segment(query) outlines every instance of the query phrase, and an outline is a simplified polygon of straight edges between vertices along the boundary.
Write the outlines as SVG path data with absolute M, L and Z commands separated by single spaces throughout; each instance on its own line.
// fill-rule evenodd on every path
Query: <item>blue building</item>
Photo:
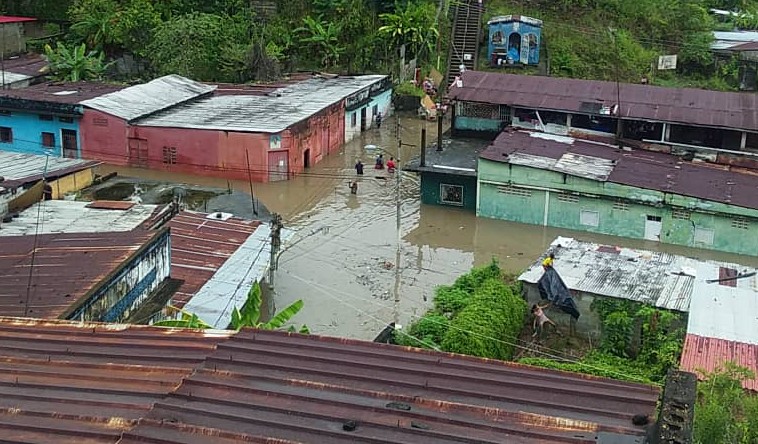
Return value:
M 537 65 L 539 61 L 540 44 L 542 24 L 541 20 L 519 15 L 497 16 L 488 21 L 489 34 L 488 45 L 488 61 L 493 66 L 499 66 L 511 64 Z
M 0 92 L 0 150 L 31 154 L 39 154 L 70 158 L 81 158 L 81 144 L 79 123 L 85 109 L 79 102 L 121 89 L 123 87 L 87 82 L 69 83 L 39 84 L 16 90 L 7 90 Z

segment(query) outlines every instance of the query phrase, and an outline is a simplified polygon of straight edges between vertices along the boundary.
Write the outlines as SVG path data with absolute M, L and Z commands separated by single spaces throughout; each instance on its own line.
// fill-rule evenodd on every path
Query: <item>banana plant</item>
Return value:
M 305 306 L 302 300 L 298 300 L 279 312 L 267 322 L 260 322 L 262 300 L 260 285 L 256 282 L 248 293 L 247 299 L 240 310 L 236 306 L 232 312 L 230 328 L 236 330 L 243 328 L 254 328 L 268 330 L 275 330 L 280 329 Z M 175 309 L 182 313 L 180 319 L 165 320 L 154 323 L 155 326 L 183 328 L 208 329 L 213 327 L 202 320 L 195 314 L 179 309 Z M 310 332 L 307 326 L 303 325 L 297 331 L 294 326 L 290 326 L 287 331 L 309 334 Z

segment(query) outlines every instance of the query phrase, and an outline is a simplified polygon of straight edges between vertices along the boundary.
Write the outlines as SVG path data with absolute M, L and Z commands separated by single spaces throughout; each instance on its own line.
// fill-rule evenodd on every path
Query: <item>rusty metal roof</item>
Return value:
M 36 181 L 43 178 L 52 179 L 99 165 L 101 162 L 78 159 L 73 159 L 50 156 L 0 151 L 0 177 L 4 178 L 0 185 L 7 187 L 17 186 Z
M 253 330 L 241 332 L 219 346 L 203 365 L 174 392 L 156 405 L 147 418 L 157 421 L 168 417 L 178 422 L 206 428 L 220 428 L 229 433 L 311 443 L 391 442 L 396 443 L 436 442 L 441 443 L 466 442 L 470 443 L 595 442 L 596 436 L 643 436 L 642 430 L 630 424 L 634 413 L 653 414 L 658 393 L 656 388 L 481 359 L 361 341 Z M 155 429 L 138 426 L 129 432 L 133 442 L 156 433 Z M 173 428 L 168 428 L 159 436 L 173 443 Z M 356 421 L 355 431 L 342 430 L 347 421 Z
M 699 378 L 704 379 L 700 369 L 710 373 L 721 367 L 727 362 L 733 362 L 752 371 L 756 375 L 758 375 L 758 345 L 709 337 L 704 337 L 692 334 L 687 334 L 683 348 L 680 363 L 680 369 L 697 373 Z M 754 378 L 743 381 L 743 387 L 750 390 L 758 391 L 758 378 Z
M 81 101 L 94 98 L 106 94 L 115 92 L 125 88 L 125 86 L 94 82 L 82 81 L 80 82 L 56 82 L 44 83 L 33 85 L 23 88 L 0 91 L 0 97 L 25 101 L 48 102 L 76 105 Z M 14 102 L 10 101 L 3 103 L 10 104 Z M 24 102 L 18 102 L 22 106 Z
M 5 442 L 50 443 L 116 443 L 124 431 L 134 426 L 140 418 L 145 416 L 153 404 L 178 387 L 181 383 L 218 343 L 226 339 L 231 332 L 175 330 L 140 326 L 89 324 L 0 317 L 0 435 Z
M 583 104 L 611 106 L 621 102 L 620 113 L 622 118 L 668 122 L 758 131 L 758 95 L 751 93 L 722 92 L 687 88 L 667 88 L 648 85 L 622 83 L 618 89 L 615 82 L 494 73 L 475 71 L 467 71 L 462 74 L 463 87 L 452 86 L 449 95 L 451 99 L 550 110 L 585 113 Z
M 171 231 L 171 252 L 172 256 L 171 271 L 172 278 L 184 281 L 173 297 L 172 304 L 181 308 L 208 282 L 221 267 L 257 229 L 261 222 L 232 217 L 224 220 L 209 218 L 209 214 L 190 211 L 183 211 L 172 218 L 169 224 Z
M 654 415 L 659 392 L 655 387 L 536 368 L 509 363 L 361 341 L 253 330 L 232 333 L 51 322 L 0 318 L 0 369 L 0 414 L 0 429 L 4 439 L 32 442 L 187 443 L 191 442 L 340 443 L 505 443 L 643 443 L 645 431 L 631 423 L 634 414 Z
M 43 318 L 56 318 L 64 315 L 104 279 L 118 268 L 130 257 L 160 232 L 158 231 L 135 230 L 130 232 L 47 234 L 38 235 L 35 243 L 35 236 L 8 236 L 0 238 L 0 316 L 29 316 Z M 30 271 L 35 244 L 34 268 L 30 278 Z
M 523 131 L 504 131 L 479 157 L 498 162 L 510 162 L 511 156 L 518 160 L 514 163 L 548 169 L 567 154 L 603 159 L 612 162 L 612 169 L 605 180 L 609 182 L 697 198 L 754 209 L 758 209 L 758 176 L 701 163 L 687 162 L 674 155 L 640 150 L 625 151 L 611 145 L 567 137 Z M 564 171 L 569 174 L 592 178 L 590 174 L 583 174 L 579 168 L 576 172 Z

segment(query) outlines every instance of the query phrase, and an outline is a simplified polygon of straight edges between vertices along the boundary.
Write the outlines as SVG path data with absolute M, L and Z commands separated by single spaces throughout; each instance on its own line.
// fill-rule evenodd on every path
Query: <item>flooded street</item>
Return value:
M 386 150 L 385 158 L 397 155 L 398 133 L 404 144 L 400 152 L 401 164 L 418 155 L 422 121 L 412 118 L 401 118 L 399 131 L 392 117 L 380 130 L 371 130 L 291 181 L 253 185 L 253 193 L 268 210 L 282 214 L 286 228 L 297 230 L 280 257 L 274 292 L 276 307 L 283 307 L 297 299 L 304 299 L 305 307 L 293 322 L 306 325 L 315 333 L 371 340 L 396 316 L 403 327 L 430 307 L 435 286 L 449 283 L 475 265 L 485 263 L 495 256 L 506 270 L 517 273 L 534 261 L 557 235 L 576 237 L 583 240 L 663 251 L 706 259 L 716 259 L 756 266 L 758 258 L 740 256 L 586 233 L 478 218 L 472 213 L 458 209 L 421 205 L 419 201 L 419 178 L 409 173 L 402 174 L 401 199 L 402 249 L 400 299 L 399 310 L 395 314 L 394 297 L 396 238 L 395 178 L 385 171 L 373 170 L 373 154 L 364 152 L 363 145 L 372 144 Z M 249 183 L 125 168 L 101 167 L 100 174 L 114 170 L 123 176 L 202 187 L 197 191 L 214 194 L 194 208 L 203 211 L 227 211 L 246 218 L 253 218 Z M 366 166 L 365 175 L 360 180 L 357 195 L 351 195 L 348 183 L 356 177 L 353 166 L 359 157 Z M 428 122 L 427 143 L 436 139 L 436 122 Z M 268 220 L 260 211 L 258 218 Z

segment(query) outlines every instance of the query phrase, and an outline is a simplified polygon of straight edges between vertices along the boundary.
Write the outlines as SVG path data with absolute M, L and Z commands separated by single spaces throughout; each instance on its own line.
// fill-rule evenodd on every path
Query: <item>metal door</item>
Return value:
M 648 215 L 646 216 L 644 238 L 647 240 L 660 241 L 660 236 L 662 228 L 662 224 L 661 217 L 657 216 Z
M 77 131 L 64 129 L 60 131 L 61 133 L 63 157 L 68 158 L 79 158 L 78 146 L 78 142 Z
M 367 128 L 367 116 L 366 107 L 362 107 L 360 112 L 360 116 L 361 120 L 360 125 L 361 132 L 365 131 Z
M 280 151 L 271 151 L 268 155 L 268 159 L 269 181 L 280 181 L 288 179 L 288 151 L 284 150 Z
M 147 139 L 128 138 L 128 162 L 130 166 L 146 168 L 148 167 L 148 150 Z

